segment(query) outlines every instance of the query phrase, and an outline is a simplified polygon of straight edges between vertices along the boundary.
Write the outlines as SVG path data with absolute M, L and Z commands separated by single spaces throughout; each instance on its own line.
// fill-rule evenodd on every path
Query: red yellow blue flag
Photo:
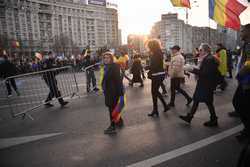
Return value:
M 126 99 L 125 94 L 124 96 L 120 96 L 119 100 L 117 104 L 112 113 L 112 117 L 114 122 L 117 123 L 118 123 L 121 117 L 121 115 L 126 103 Z
M 171 0 L 171 1 L 173 5 L 173 6 L 178 7 L 184 7 L 191 8 L 190 3 L 190 1 L 188 0 Z
M 240 28 L 240 20 L 239 16 L 247 7 L 242 4 L 236 0 L 209 0 L 209 17 L 215 21 L 220 25 L 224 27 L 233 28 L 231 29 L 239 30 Z

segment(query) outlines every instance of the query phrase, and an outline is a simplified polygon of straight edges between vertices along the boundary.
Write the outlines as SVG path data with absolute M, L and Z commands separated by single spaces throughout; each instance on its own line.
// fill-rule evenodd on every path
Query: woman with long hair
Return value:
M 160 42 L 157 40 L 150 40 L 149 42 L 148 40 L 147 46 L 149 50 L 150 58 L 150 63 L 149 67 L 148 78 L 152 80 L 151 89 L 152 98 L 153 102 L 153 111 L 147 115 L 152 117 L 155 116 L 159 116 L 157 101 L 158 97 L 160 99 L 164 107 L 164 109 L 163 111 L 165 112 L 170 109 L 169 108 L 166 103 L 162 95 L 159 91 L 159 88 L 163 81 L 165 77 L 165 72 L 163 66 L 163 53 L 161 49 Z
M 112 134 L 116 133 L 116 126 L 120 127 L 123 126 L 123 121 L 120 114 L 122 108 L 121 103 L 122 99 L 124 103 L 124 93 L 121 74 L 119 65 L 117 65 L 114 61 L 113 53 L 111 52 L 106 52 L 103 54 L 103 58 L 104 66 L 103 75 L 101 84 L 102 88 L 105 98 L 105 105 L 109 108 L 110 126 L 103 132 L 106 134 Z M 120 111 L 115 111 L 118 110 Z

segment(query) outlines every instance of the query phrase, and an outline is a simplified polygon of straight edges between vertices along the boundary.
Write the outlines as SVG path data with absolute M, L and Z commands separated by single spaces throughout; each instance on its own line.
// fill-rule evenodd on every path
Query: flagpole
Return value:
M 208 39 L 209 41 L 208 40 L 210 46 L 211 44 L 211 33 L 210 22 L 210 18 L 208 17 L 209 31 L 209 35 Z
M 186 24 L 188 24 L 188 8 L 186 8 Z
M 210 23 L 209 10 L 209 0 L 208 3 L 208 24 L 209 32 L 208 30 L 209 35 L 208 33 L 209 37 L 208 35 L 208 42 L 210 46 L 211 44 L 211 36 Z

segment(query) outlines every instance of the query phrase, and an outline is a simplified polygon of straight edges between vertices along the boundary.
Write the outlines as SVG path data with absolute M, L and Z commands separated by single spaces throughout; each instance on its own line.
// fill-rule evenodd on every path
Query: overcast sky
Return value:
M 128 34 L 149 34 L 150 30 L 154 23 L 160 20 L 161 14 L 170 13 L 179 13 L 179 18 L 185 20 L 185 8 L 177 8 L 172 6 L 170 0 L 109 0 L 117 3 L 119 12 L 119 26 L 122 30 L 123 42 L 125 42 Z M 195 0 L 190 0 L 192 8 L 189 12 L 189 23 L 193 25 L 200 26 L 208 26 L 209 23 L 208 18 L 208 0 L 196 0 L 198 3 L 194 3 Z M 242 24 L 250 23 L 250 4 L 248 4 L 249 7 L 240 15 Z M 214 28 L 216 24 L 213 21 L 210 21 L 210 25 Z M 246 4 L 247 4 L 247 0 L 238 0 Z

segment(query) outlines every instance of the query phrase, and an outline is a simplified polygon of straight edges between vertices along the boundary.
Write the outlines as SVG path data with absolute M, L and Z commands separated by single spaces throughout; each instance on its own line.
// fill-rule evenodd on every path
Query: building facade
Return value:
M 106 8 L 106 0 L 93 0 L 88 2 L 85 0 L 0 0 L 0 36 L 6 36 L 11 41 L 17 41 L 20 43 L 20 47 L 15 50 L 26 52 L 43 51 L 49 51 L 54 50 L 68 54 L 73 53 L 74 49 L 79 50 L 89 45 L 93 50 L 104 46 L 109 47 L 113 47 L 118 44 L 118 16 L 117 9 L 111 8 Z M 101 1 L 95 5 L 94 1 Z
M 144 53 L 146 52 L 145 43 L 147 41 L 148 37 L 145 35 L 140 35 L 130 34 L 129 36 L 128 34 L 127 41 L 129 48 L 130 48 L 139 53 Z
M 188 24 L 185 24 L 183 20 L 178 20 L 178 16 L 175 12 L 174 14 L 163 14 L 161 17 L 161 21 L 155 23 L 151 30 L 150 38 L 160 38 L 161 42 L 164 49 L 168 50 L 174 45 L 179 45 L 185 53 L 192 53 L 195 47 L 199 47 L 201 43 L 208 43 L 214 48 L 217 43 L 221 43 L 225 45 L 228 49 L 235 49 L 238 43 L 238 36 L 236 31 L 219 27 L 217 29 L 213 29 L 208 27 L 200 27 L 192 26 Z

